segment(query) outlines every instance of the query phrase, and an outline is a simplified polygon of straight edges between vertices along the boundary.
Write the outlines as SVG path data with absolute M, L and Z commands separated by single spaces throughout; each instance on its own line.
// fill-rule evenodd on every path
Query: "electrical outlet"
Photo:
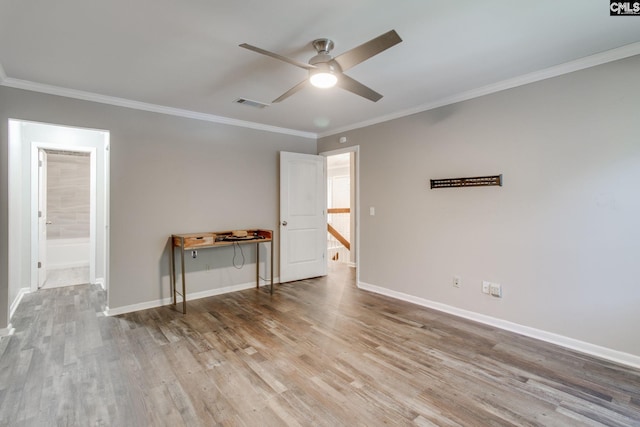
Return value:
M 458 276 L 454 276 L 452 281 L 453 287 L 460 288 L 461 286 L 461 278 Z
M 482 293 L 486 294 L 490 294 L 490 287 L 491 283 L 487 281 L 483 281 L 482 284 Z
M 491 283 L 490 286 L 490 295 L 495 297 L 500 298 L 502 297 L 502 288 L 500 284 Z

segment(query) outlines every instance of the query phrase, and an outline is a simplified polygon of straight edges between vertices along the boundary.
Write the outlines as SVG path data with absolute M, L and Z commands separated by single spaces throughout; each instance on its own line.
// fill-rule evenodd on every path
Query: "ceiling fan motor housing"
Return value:
M 316 70 L 320 69 L 326 72 L 340 72 L 342 71 L 337 63 L 333 59 L 330 55 L 320 54 L 313 57 L 309 62 L 309 64 L 314 66 Z M 313 69 L 309 71 L 314 71 Z
M 334 48 L 334 44 L 332 40 L 325 38 L 320 38 L 322 39 L 317 39 L 312 42 L 312 44 L 318 53 L 327 53 L 327 54 Z
M 342 71 L 338 63 L 332 57 L 329 52 L 333 49 L 334 45 L 333 41 L 324 38 L 314 40 L 312 43 L 318 53 L 309 60 L 309 64 L 317 67 L 321 69 L 325 72 L 334 73 L 338 73 Z

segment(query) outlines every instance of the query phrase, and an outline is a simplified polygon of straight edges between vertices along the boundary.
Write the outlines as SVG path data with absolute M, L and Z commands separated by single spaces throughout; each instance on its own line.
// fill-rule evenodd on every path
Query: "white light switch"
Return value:
M 369 212 L 370 216 L 375 216 L 375 207 L 371 206 L 369 209 Z

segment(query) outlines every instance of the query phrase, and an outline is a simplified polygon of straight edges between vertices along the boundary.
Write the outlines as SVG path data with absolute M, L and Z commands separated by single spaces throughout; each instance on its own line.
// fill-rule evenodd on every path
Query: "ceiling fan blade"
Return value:
M 364 85 L 353 79 L 344 74 L 341 74 L 338 79 L 337 85 L 342 88 L 348 91 L 363 97 L 377 103 L 383 96 Z
M 346 52 L 345 52 L 333 59 L 340 65 L 343 72 L 393 46 L 401 42 L 402 40 L 395 30 L 391 30 Z
M 245 43 L 239 45 L 239 47 L 254 51 L 261 54 L 280 60 L 301 68 L 309 70 L 317 67 L 312 66 L 312 65 L 295 60 L 272 52 Z
M 287 91 L 279 97 L 272 101 L 272 103 L 276 103 L 280 102 L 301 90 L 302 89 L 307 85 L 309 79 L 305 79 Z

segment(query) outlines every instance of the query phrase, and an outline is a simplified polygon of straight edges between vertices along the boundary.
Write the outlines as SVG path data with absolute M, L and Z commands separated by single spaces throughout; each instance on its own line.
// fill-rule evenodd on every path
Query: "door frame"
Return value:
M 325 157 L 348 153 L 354 153 L 355 159 L 354 158 L 355 171 L 350 171 L 355 181 L 355 194 L 353 198 L 355 202 L 354 210 L 353 214 L 355 226 L 355 240 L 352 244 L 356 252 L 355 256 L 356 280 L 356 284 L 360 283 L 359 277 L 360 271 L 359 267 L 360 263 L 360 249 L 359 245 L 360 241 L 360 153 L 359 155 L 360 148 L 359 144 L 338 149 L 322 152 L 318 154 Z M 325 181 L 327 178 L 325 175 Z M 327 264 L 329 261 L 327 258 Z
M 47 239 L 47 233 L 46 229 L 49 222 L 47 218 L 48 184 L 48 154 L 46 150 L 42 149 L 38 149 L 38 168 L 37 172 L 38 180 L 38 204 L 37 202 L 38 215 L 37 219 L 38 223 L 38 228 L 37 232 L 38 238 L 38 253 L 37 288 L 39 289 L 43 287 L 46 281 L 47 271 L 47 255 L 48 255 L 46 243 Z M 42 191 L 43 187 L 46 190 Z
M 31 166 L 30 170 L 31 178 L 31 275 L 31 292 L 38 290 L 38 261 L 40 250 L 40 246 L 38 216 L 38 199 L 39 195 L 38 174 L 39 150 L 57 150 L 75 152 L 90 153 L 90 234 L 89 279 L 90 283 L 96 283 L 96 270 L 97 238 L 96 234 L 97 216 L 97 201 L 96 197 L 97 189 L 97 178 L 96 147 L 84 146 L 70 146 L 65 144 L 31 141 Z

